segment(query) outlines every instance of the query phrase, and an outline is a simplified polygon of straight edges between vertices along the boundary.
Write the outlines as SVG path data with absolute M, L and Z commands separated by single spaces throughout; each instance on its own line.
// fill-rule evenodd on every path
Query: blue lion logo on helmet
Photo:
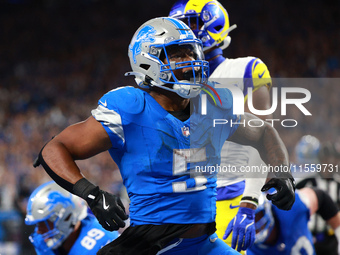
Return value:
M 71 195 L 69 198 L 65 197 L 58 192 L 51 192 L 48 196 L 48 200 L 46 204 L 51 206 L 50 208 L 59 203 L 63 204 L 63 207 L 66 207 L 70 205 L 74 207 L 74 205 L 71 199 Z
M 156 31 L 153 26 L 148 25 L 146 26 L 140 30 L 136 37 L 135 41 L 133 45 L 130 44 L 129 49 L 132 53 L 134 63 L 136 63 L 136 55 L 139 55 L 141 52 L 141 44 L 145 42 L 154 42 L 155 40 L 154 35 L 156 32 Z

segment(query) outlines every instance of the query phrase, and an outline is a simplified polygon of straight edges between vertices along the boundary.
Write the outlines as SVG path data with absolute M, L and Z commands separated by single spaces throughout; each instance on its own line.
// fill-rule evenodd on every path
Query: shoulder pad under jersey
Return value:
M 98 102 L 98 104 L 103 106 L 111 110 L 133 114 L 137 114 L 141 112 L 144 108 L 144 98 L 145 96 L 143 91 L 139 89 L 135 88 L 131 86 L 127 86 L 125 87 L 121 87 L 110 91 L 104 95 L 102 97 Z
M 266 65 L 260 59 L 256 58 L 253 63 L 252 66 L 252 77 L 253 81 L 254 91 L 263 86 L 265 86 L 269 89 L 270 88 L 272 84 L 272 80 L 270 74 L 270 73 Z

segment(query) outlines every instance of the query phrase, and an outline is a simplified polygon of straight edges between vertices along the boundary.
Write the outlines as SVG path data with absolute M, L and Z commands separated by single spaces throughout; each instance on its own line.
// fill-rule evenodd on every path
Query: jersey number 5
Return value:
M 192 178 L 187 179 L 186 181 L 174 182 L 172 183 L 173 193 L 185 192 L 189 192 L 202 190 L 206 189 L 207 178 L 194 170 L 188 170 L 188 163 L 193 163 L 202 162 L 207 160 L 206 151 L 206 147 L 202 148 L 178 149 L 173 149 L 173 175 L 175 176 L 192 174 Z

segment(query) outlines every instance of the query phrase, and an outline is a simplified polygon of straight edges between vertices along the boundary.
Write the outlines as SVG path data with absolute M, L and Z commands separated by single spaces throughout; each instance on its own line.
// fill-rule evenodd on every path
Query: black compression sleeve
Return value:
M 318 208 L 317 212 L 326 222 L 328 220 L 337 214 L 338 210 L 338 208 L 334 201 L 331 198 L 325 191 L 316 188 L 312 188 L 315 192 L 317 196 L 318 200 L 318 204 L 319 210 Z
M 39 163 L 41 164 L 49 176 L 59 185 L 63 188 L 72 193 L 73 193 L 73 184 L 65 180 L 56 174 L 47 164 L 44 159 L 42 155 L 42 150 L 43 150 L 45 146 L 44 146 L 39 153 L 39 155 L 37 159 L 35 161 L 33 165 L 36 167 L 40 164 Z

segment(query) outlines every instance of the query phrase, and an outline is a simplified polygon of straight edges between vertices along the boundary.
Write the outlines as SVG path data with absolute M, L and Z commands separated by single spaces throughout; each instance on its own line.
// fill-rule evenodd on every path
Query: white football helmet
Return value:
M 176 19 L 168 17 L 155 18 L 148 21 L 138 28 L 133 37 L 129 46 L 128 54 L 133 72 L 126 73 L 126 75 L 134 75 L 138 85 L 143 88 L 149 88 L 149 86 L 154 86 L 174 92 L 184 98 L 190 98 L 198 95 L 203 84 L 206 83 L 209 75 L 209 66 L 208 62 L 204 60 L 204 56 L 201 41 L 196 38 L 194 34 L 186 24 Z M 173 54 L 184 50 L 190 52 L 190 56 L 195 60 L 189 61 L 177 62 L 169 60 L 169 53 Z M 184 77 L 176 77 L 174 70 L 180 70 L 184 68 L 191 68 L 191 71 L 186 71 Z
M 83 199 L 73 195 L 58 185 L 53 181 L 41 185 L 36 189 L 35 189 L 29 198 L 25 223 L 28 225 L 32 225 L 40 223 L 44 223 L 48 231 L 44 233 L 38 233 L 38 226 L 36 226 L 34 233 L 29 237 L 34 246 L 46 247 L 46 249 L 57 249 L 70 234 L 74 229 L 75 224 L 87 216 L 87 207 Z M 53 228 L 49 227 L 53 224 Z

